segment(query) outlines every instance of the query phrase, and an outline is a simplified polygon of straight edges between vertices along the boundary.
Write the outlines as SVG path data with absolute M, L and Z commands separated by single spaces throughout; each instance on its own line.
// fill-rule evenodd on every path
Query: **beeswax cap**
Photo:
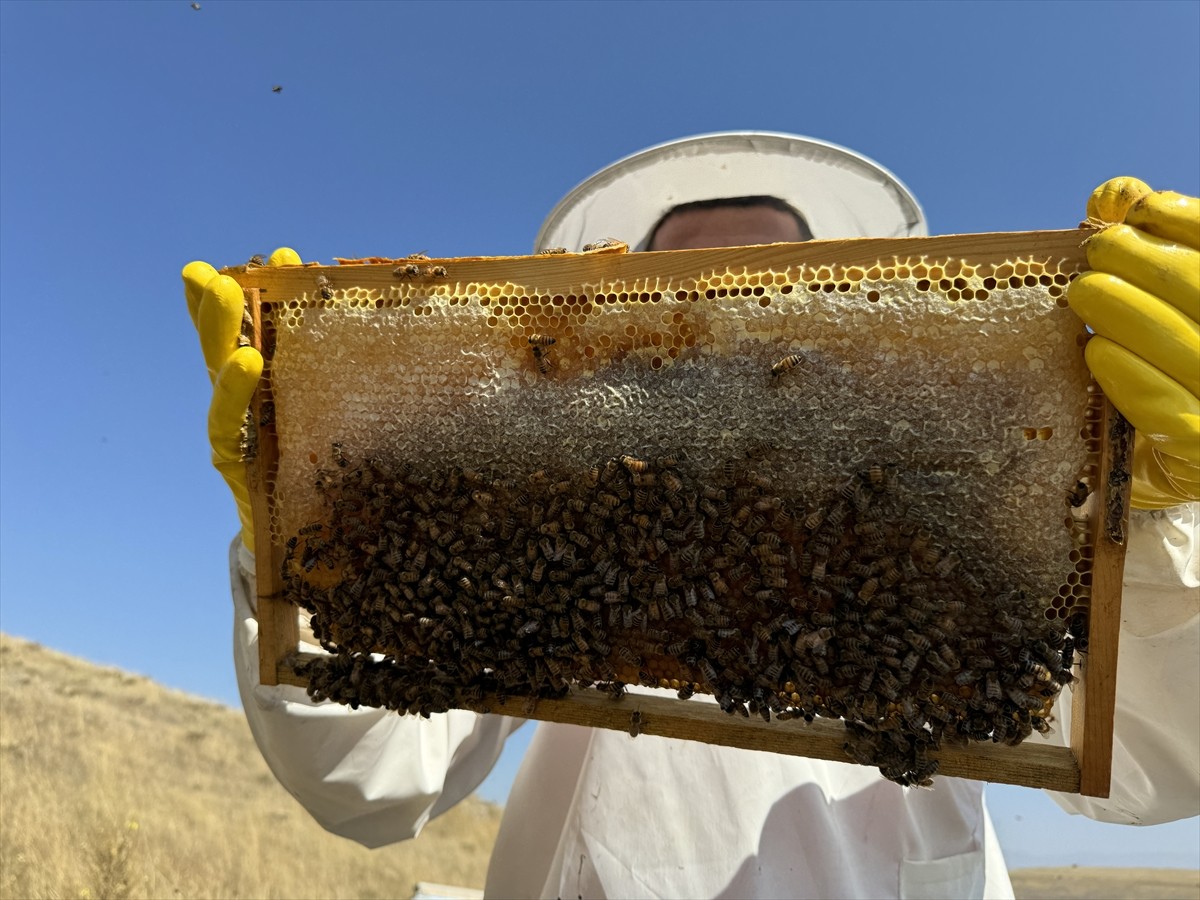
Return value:
M 679 139 L 645 149 L 607 166 L 575 187 L 553 208 L 536 237 L 535 251 L 556 246 L 578 251 L 584 244 L 609 236 L 623 240 L 642 250 L 652 228 L 669 209 L 684 203 L 711 199 L 769 195 L 788 202 L 805 217 L 816 239 L 923 236 L 928 233 L 926 219 L 915 197 L 894 174 L 865 156 L 827 142 L 785 133 L 743 131 L 714 133 Z

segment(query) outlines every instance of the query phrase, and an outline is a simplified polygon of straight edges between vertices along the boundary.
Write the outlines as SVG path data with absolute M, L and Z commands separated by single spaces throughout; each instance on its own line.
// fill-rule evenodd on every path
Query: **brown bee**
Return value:
M 556 343 L 556 339 L 552 336 L 540 334 L 535 334 L 528 337 L 528 341 L 531 346 L 542 347 L 550 346 Z
M 446 278 L 448 273 L 445 267 L 440 265 L 426 267 L 422 274 L 427 277 L 440 278 Z
M 393 268 L 393 276 L 401 278 L 413 278 L 418 277 L 422 274 L 422 270 L 420 266 L 414 263 L 410 263 Z
M 632 473 L 643 473 L 647 468 L 648 464 L 643 460 L 627 455 L 622 455 L 621 460 L 622 464 Z
M 333 291 L 331 283 L 326 276 L 320 275 L 317 279 L 317 285 L 320 296 L 327 301 L 333 298 Z
M 1080 480 L 1073 489 L 1066 492 L 1068 505 L 1073 508 L 1078 508 L 1087 500 L 1090 494 L 1090 487 Z
M 430 258 L 427 251 L 420 251 L 407 255 L 405 258 L 409 260 L 427 260 Z
M 552 370 L 553 366 L 549 356 L 549 352 L 541 346 L 535 344 L 531 347 L 539 372 L 544 375 L 547 374 Z
M 602 238 L 598 240 L 584 245 L 582 249 L 583 252 L 591 252 L 597 250 L 619 247 L 627 247 L 627 243 L 615 238 Z
M 266 263 L 263 254 L 255 254 L 247 261 L 244 268 L 249 269 L 266 266 Z
M 783 358 L 771 366 L 771 375 L 776 378 L 785 373 L 790 371 L 802 362 L 804 358 L 801 354 L 793 354 Z
M 558 255 L 565 254 L 569 251 L 564 247 L 555 247 L 551 248 L 546 248 L 538 251 L 538 255 Z

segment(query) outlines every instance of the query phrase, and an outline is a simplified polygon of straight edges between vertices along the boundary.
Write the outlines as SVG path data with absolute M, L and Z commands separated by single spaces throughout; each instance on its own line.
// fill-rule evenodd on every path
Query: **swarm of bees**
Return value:
M 922 523 L 912 520 L 897 496 L 898 467 L 869 465 L 816 505 L 788 495 L 755 469 L 753 459 L 731 459 L 715 471 L 695 471 L 683 456 L 614 455 L 572 472 L 540 470 L 519 478 L 460 468 L 440 470 L 373 459 L 352 463 L 337 444 L 334 469 L 320 472 L 317 485 L 329 513 L 288 540 L 283 576 L 287 593 L 312 613 L 312 629 L 330 655 L 302 665 L 313 698 L 428 715 L 455 707 L 488 711 L 488 697 L 560 698 L 573 686 L 594 686 L 619 698 L 626 682 L 675 689 L 681 699 L 708 692 L 727 714 L 809 722 L 819 715 L 845 721 L 847 757 L 903 785 L 928 785 L 938 768 L 930 753 L 945 744 L 987 741 L 1017 745 L 1034 730 L 1046 731 L 1052 700 L 1071 678 L 1074 647 L 1086 623 L 1077 617 L 1068 624 L 1041 616 L 1043 602 L 1012 585 L 988 586 Z M 635 713 L 628 730 L 635 736 L 643 724 Z M 529 339 L 535 351 L 554 341 Z

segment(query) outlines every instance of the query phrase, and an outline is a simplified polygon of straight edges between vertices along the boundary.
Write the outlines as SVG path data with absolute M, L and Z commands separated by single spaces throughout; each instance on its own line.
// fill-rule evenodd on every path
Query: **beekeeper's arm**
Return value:
M 243 291 L 235 281 L 202 262 L 192 262 L 182 270 L 189 312 L 195 325 L 214 390 L 208 423 L 213 462 L 233 493 L 242 527 L 231 548 L 230 561 L 235 617 L 234 653 L 241 699 L 254 738 L 266 762 L 283 786 L 328 830 L 373 848 L 415 836 L 428 820 L 445 811 L 472 792 L 492 769 L 506 738 L 523 720 L 455 711 L 425 719 L 381 710 L 311 702 L 302 689 L 292 686 L 264 686 L 259 683 L 252 516 L 239 438 L 246 411 L 263 367 L 261 355 L 251 347 L 238 347 L 243 317 Z M 272 255 L 269 265 L 300 264 L 295 252 L 284 248 Z
M 1052 795 L 1063 808 L 1105 821 L 1130 824 L 1155 824 L 1200 814 L 1200 557 L 1200 276 L 1200 200 L 1169 192 L 1152 193 L 1145 184 L 1128 178 L 1109 181 L 1095 191 L 1088 205 L 1089 220 L 1116 223 L 1090 239 L 1086 248 L 1091 271 L 1074 280 L 1067 296 L 1072 307 L 1095 332 L 1084 351 L 1092 373 L 1112 402 L 1137 429 L 1133 462 L 1132 506 L 1122 599 L 1111 794 L 1106 800 L 1063 794 Z M 1060 706 L 1061 732 L 1070 733 L 1069 697 Z

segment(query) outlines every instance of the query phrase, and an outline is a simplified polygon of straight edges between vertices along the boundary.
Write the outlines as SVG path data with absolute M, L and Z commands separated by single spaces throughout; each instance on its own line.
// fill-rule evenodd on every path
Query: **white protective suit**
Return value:
M 939 776 L 932 789 L 902 789 L 871 768 L 573 726 L 540 723 L 509 796 L 488 876 L 487 895 L 506 898 L 761 897 L 1013 897 L 1007 871 L 985 804 L 982 783 Z M 521 720 L 456 711 L 428 719 L 309 701 L 301 688 L 259 686 L 252 560 L 237 541 L 232 558 L 237 666 L 242 699 L 255 739 L 279 781 L 329 830 L 372 847 L 416 836 L 425 823 L 467 796 L 483 781 Z M 550 213 L 537 238 L 536 247 L 571 246 L 609 235 L 642 236 L 676 204 L 707 198 L 768 195 L 792 202 L 820 238 L 926 235 L 925 215 L 908 189 L 884 167 L 843 147 L 793 135 L 741 131 L 680 139 L 627 157 L 582 182 Z M 1151 824 L 1200 814 L 1200 574 L 1197 555 L 1199 504 L 1159 513 L 1133 512 L 1126 566 L 1111 799 L 1054 796 L 1067 809 L 1111 822 Z M 1069 732 L 1069 702 L 1059 704 L 1056 742 Z
M 509 797 L 488 875 L 486 895 L 505 898 L 760 897 L 1013 897 L 1006 866 L 986 808 L 983 783 L 939 776 L 932 789 L 903 789 L 871 768 L 567 725 L 539 723 Z M 238 540 L 231 554 L 236 623 L 235 652 L 242 700 L 257 745 L 280 781 L 326 829 L 372 847 L 417 836 L 424 824 L 471 793 L 490 772 L 507 738 L 524 720 L 457 711 L 425 718 L 310 701 L 300 687 L 259 685 L 253 559 Z M 1163 512 L 1132 512 L 1122 609 L 1112 790 L 1108 800 L 1053 794 L 1063 808 L 1112 823 L 1153 824 L 1200 814 L 1200 503 Z M 1058 710 L 1058 742 L 1069 732 L 1067 692 Z

